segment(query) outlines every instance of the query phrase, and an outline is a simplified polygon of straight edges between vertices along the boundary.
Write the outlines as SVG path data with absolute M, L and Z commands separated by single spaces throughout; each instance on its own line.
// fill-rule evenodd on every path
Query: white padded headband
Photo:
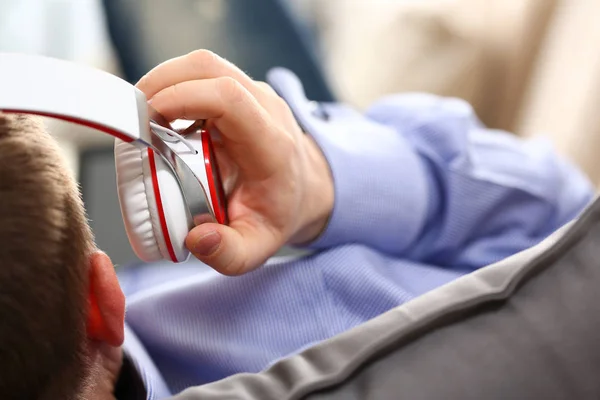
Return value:
M 189 150 L 189 143 L 180 141 L 175 145 L 170 145 L 150 132 L 150 122 L 149 109 L 145 95 L 131 84 L 109 73 L 73 63 L 43 56 L 6 53 L 0 53 L 0 112 L 28 113 L 62 119 L 95 128 L 129 143 L 134 143 L 153 148 L 169 163 L 183 190 L 190 213 L 188 225 L 193 228 L 192 215 L 204 214 L 207 210 L 213 217 L 217 206 L 221 224 L 226 222 L 226 212 L 221 204 L 214 204 L 208 190 L 215 180 L 207 180 L 204 160 L 202 156 L 202 147 L 193 152 Z M 217 164 L 215 160 L 206 160 L 207 163 Z M 183 145 L 182 152 L 174 149 Z M 154 114 L 151 118 L 162 117 Z
M 138 141 L 147 142 L 148 110 L 144 94 L 129 83 L 111 74 L 73 63 L 46 57 L 18 54 L 0 54 L 0 111 L 30 113 L 49 116 L 91 126 L 127 142 Z

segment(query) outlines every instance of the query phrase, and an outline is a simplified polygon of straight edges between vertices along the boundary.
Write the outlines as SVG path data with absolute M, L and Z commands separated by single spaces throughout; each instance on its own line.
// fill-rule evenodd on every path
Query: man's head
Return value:
M 0 399 L 64 399 L 77 398 L 89 387 L 101 384 L 96 381 L 101 372 L 103 348 L 120 346 L 123 339 L 124 301 L 109 258 L 96 250 L 76 184 L 56 143 L 40 122 L 28 117 L 0 114 L 0 320 Z

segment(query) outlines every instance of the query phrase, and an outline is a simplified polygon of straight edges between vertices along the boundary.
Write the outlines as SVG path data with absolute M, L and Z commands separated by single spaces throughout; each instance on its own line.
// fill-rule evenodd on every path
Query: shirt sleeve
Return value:
M 593 198 L 594 189 L 580 171 L 556 154 L 548 143 L 541 140 L 523 140 L 505 132 L 487 129 L 479 122 L 470 106 L 464 101 L 422 94 L 405 94 L 386 98 L 376 103 L 363 115 L 343 105 L 323 105 L 322 114 L 328 117 L 319 122 L 304 123 L 305 128 L 316 140 L 329 162 L 335 185 L 335 205 L 326 230 L 308 247 L 320 249 L 351 243 L 360 243 L 391 255 L 453 268 L 476 268 L 499 260 L 535 244 L 578 215 Z

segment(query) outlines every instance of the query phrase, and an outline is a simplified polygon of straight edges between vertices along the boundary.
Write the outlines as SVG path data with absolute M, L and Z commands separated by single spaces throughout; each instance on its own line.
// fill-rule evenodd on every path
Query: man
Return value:
M 464 274 L 533 245 L 579 214 L 592 197 L 592 187 L 578 171 L 540 144 L 520 142 L 504 133 L 486 131 L 463 102 L 422 95 L 393 96 L 376 104 L 363 116 L 341 105 L 324 104 L 316 107 L 303 98 L 300 83 L 288 71 L 276 70 L 270 76 L 271 84 L 285 102 L 266 84 L 254 81 L 234 66 L 210 52 L 200 51 L 160 64 L 137 84 L 158 111 L 169 119 L 208 119 L 208 126 L 220 133 L 219 155 L 229 189 L 229 226 L 204 223 L 191 230 L 186 243 L 195 256 L 215 271 L 196 263 L 130 267 L 120 277 L 128 299 L 126 326 L 123 294 L 109 257 L 95 249 L 75 185 L 48 134 L 28 119 L 0 116 L 0 269 L 0 313 L 4 322 L 0 331 L 0 347 L 4 368 L 0 377 L 0 395 L 7 399 L 136 399 L 168 397 L 187 387 L 213 381 L 238 372 L 260 370 L 276 360 L 350 328 Z M 314 251 L 299 258 L 267 260 L 286 243 Z

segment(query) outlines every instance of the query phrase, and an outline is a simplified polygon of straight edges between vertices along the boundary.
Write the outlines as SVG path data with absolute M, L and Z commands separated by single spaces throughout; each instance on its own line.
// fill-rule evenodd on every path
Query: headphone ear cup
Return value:
M 164 259 L 176 262 L 186 261 L 190 253 L 185 246 L 185 239 L 189 230 L 187 217 L 185 200 L 177 179 L 162 158 L 149 149 L 141 147 L 115 139 L 115 160 L 117 185 L 121 211 L 125 227 L 131 246 L 138 257 L 144 261 L 150 262 Z

